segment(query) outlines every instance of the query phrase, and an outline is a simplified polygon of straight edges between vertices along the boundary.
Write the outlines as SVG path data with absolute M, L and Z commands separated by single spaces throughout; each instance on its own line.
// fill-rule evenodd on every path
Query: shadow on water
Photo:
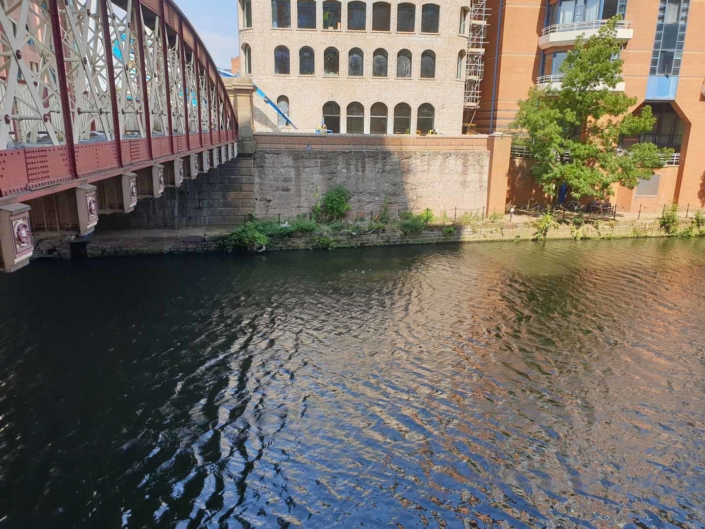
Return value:
M 242 259 L 219 256 L 139 258 L 35 264 L 0 282 L 0 488 L 0 527 L 295 527 L 422 526 L 473 527 L 704 527 L 705 469 L 705 311 L 705 245 L 703 241 L 637 240 L 591 243 L 503 244 L 275 253 Z

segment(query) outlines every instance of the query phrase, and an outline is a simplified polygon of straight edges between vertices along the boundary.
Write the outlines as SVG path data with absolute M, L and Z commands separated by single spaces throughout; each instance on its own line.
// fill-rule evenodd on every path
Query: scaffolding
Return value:
M 472 115 L 479 106 L 481 93 L 480 88 L 484 72 L 484 55 L 487 42 L 487 19 L 489 15 L 489 10 L 486 6 L 486 0 L 471 0 L 468 16 L 469 26 L 466 56 L 466 71 L 464 97 L 464 125 L 467 129 L 472 127 Z

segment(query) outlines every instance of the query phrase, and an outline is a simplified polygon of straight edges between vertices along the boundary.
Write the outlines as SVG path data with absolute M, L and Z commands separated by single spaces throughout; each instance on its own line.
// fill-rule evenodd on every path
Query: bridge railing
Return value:
M 193 27 L 172 0 L 15 0 L 0 3 L 0 198 L 26 194 L 74 181 L 94 182 L 130 170 L 234 142 L 238 132 L 237 120 L 216 66 Z

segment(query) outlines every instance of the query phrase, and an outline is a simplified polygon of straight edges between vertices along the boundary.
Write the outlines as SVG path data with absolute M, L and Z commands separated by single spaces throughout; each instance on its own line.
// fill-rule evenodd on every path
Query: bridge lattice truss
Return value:
M 24 199 L 39 195 L 42 191 L 73 180 L 96 181 L 156 162 L 167 161 L 209 148 L 234 142 L 237 136 L 237 121 L 216 67 L 192 26 L 171 0 L 0 0 L 0 197 L 20 196 Z

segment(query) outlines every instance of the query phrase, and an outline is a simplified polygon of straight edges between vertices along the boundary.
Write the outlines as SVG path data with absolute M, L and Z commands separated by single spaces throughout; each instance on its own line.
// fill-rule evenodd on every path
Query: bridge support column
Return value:
M 215 168 L 219 167 L 220 163 L 220 147 L 216 147 L 211 150 L 211 159 L 213 164 L 213 168 Z
M 85 236 L 93 232 L 98 222 L 97 186 L 87 184 L 76 187 L 76 203 L 78 215 L 79 227 L 79 232 L 80 236 Z
M 185 179 L 194 180 L 197 178 L 199 171 L 198 159 L 198 155 L 192 154 L 187 157 L 187 172 L 184 176 Z
M 240 77 L 223 79 L 228 96 L 231 100 L 234 110 L 237 116 L 239 128 L 238 133 L 238 147 L 241 154 L 253 154 L 257 148 L 254 140 L 253 99 L 255 88 L 250 78 L 244 76 Z
M 184 158 L 177 158 L 172 163 L 168 163 L 164 168 L 165 183 L 166 187 L 180 187 L 184 179 Z
M 31 207 L 21 203 L 0 206 L 0 248 L 2 255 L 3 267 L 5 272 L 10 273 L 19 269 L 28 264 L 34 249 L 29 214 Z
M 198 172 L 207 173 L 210 168 L 209 156 L 209 152 L 210 151 L 206 150 L 198 154 L 199 160 L 200 171 Z
M 138 197 L 141 198 L 160 198 L 165 188 L 164 166 L 160 164 L 157 164 L 149 168 L 138 171 L 137 175 Z
M 121 176 L 122 183 L 121 190 L 122 188 L 123 211 L 125 213 L 129 213 L 133 211 L 138 201 L 137 184 L 137 175 L 134 173 L 126 173 Z

